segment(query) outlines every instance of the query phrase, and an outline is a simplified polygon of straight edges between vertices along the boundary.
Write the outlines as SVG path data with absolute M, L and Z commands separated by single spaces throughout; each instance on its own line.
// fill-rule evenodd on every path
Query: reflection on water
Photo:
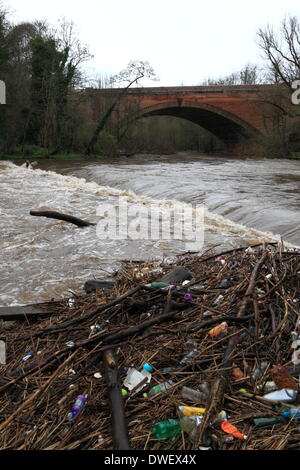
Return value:
M 299 193 L 300 171 L 300 162 L 289 160 L 256 160 L 180 154 L 173 156 L 139 156 L 128 158 L 93 160 L 80 160 L 59 162 L 46 160 L 39 162 L 39 169 L 33 171 L 17 167 L 10 163 L 0 162 L 0 203 L 1 217 L 0 221 L 2 245 L 0 249 L 1 267 L 0 304 L 23 303 L 60 296 L 68 290 L 81 288 L 85 280 L 91 277 L 104 277 L 118 266 L 118 261 L 124 258 L 145 259 L 158 259 L 162 256 L 169 257 L 183 250 L 183 246 L 176 242 L 100 240 L 96 236 L 95 227 L 79 229 L 69 224 L 49 219 L 29 217 L 29 210 L 39 208 L 52 209 L 97 221 L 96 212 L 97 206 L 106 202 L 117 204 L 119 196 L 126 196 L 130 204 L 143 205 L 151 203 L 172 206 L 184 203 L 204 204 L 206 208 L 205 248 L 216 245 L 221 249 L 265 239 L 274 239 L 273 235 L 260 232 L 270 232 L 280 235 L 292 244 L 299 245 L 300 207 Z

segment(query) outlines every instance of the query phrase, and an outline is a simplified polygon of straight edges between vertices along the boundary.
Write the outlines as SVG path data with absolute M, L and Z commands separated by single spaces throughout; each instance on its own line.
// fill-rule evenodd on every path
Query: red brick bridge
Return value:
M 130 103 L 135 104 L 136 108 L 132 115 L 131 119 L 137 119 L 152 116 L 163 116 L 167 115 L 182 118 L 196 123 L 214 134 L 227 144 L 235 144 L 242 138 L 252 138 L 265 133 L 266 129 L 266 120 L 276 112 L 267 105 L 265 97 L 271 93 L 274 88 L 274 85 L 255 85 L 253 86 L 196 86 L 136 88 L 129 88 L 124 98 L 127 108 Z M 92 113 L 90 117 L 94 120 L 99 119 L 103 101 L 111 101 L 125 89 L 89 89 L 85 90 L 89 102 L 89 108 Z

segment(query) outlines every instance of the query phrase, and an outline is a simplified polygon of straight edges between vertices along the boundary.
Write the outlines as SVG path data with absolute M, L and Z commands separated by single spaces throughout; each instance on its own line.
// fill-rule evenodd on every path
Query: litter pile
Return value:
M 300 403 L 298 394 L 300 365 L 300 252 L 286 251 L 282 245 L 267 244 L 262 246 L 236 249 L 219 255 L 205 256 L 186 254 L 177 258 L 176 265 L 125 262 L 115 276 L 115 282 L 96 290 L 90 287 L 88 294 L 75 296 L 52 304 L 52 314 L 47 316 L 47 305 L 44 316 L 26 318 L 1 331 L 0 356 L 6 365 L 0 365 L 0 449 L 20 449 L 69 450 L 73 449 L 218 450 L 278 450 L 299 449 L 300 431 Z

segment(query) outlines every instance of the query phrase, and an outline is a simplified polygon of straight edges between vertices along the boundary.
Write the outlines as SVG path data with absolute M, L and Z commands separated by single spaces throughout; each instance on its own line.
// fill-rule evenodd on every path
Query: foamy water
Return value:
M 73 225 L 51 219 L 30 216 L 29 211 L 38 209 L 53 210 L 73 215 L 94 222 L 99 222 L 100 218 L 96 213 L 99 206 L 109 203 L 113 207 L 117 207 L 121 199 L 127 201 L 129 206 L 137 210 L 150 206 L 154 208 L 154 217 L 159 217 L 162 211 L 175 208 L 180 211 L 187 202 L 173 198 L 160 198 L 139 194 L 128 188 L 115 188 L 77 177 L 39 169 L 31 170 L 17 166 L 10 162 L 0 162 L 0 211 L 1 245 L 0 250 L 1 268 L 0 305 L 14 305 L 57 298 L 67 294 L 69 290 L 80 290 L 87 279 L 107 277 L 116 269 L 121 259 L 157 260 L 171 257 L 186 250 L 185 244 L 177 240 L 104 240 L 97 237 L 96 227 L 78 228 Z M 220 250 L 232 247 L 257 243 L 263 241 L 280 241 L 280 234 L 275 234 L 248 227 L 205 209 L 204 227 L 205 231 L 203 251 L 215 245 Z M 105 166 L 94 165 L 100 172 Z M 116 164 L 116 173 L 121 169 Z

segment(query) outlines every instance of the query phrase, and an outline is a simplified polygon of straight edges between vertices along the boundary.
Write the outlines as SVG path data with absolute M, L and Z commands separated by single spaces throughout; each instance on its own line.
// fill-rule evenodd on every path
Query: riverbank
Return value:
M 28 160 L 44 160 L 46 159 L 50 161 L 53 160 L 78 160 L 87 159 L 91 158 L 100 161 L 107 158 L 111 158 L 111 156 L 101 155 L 97 154 L 89 156 L 86 156 L 78 153 L 64 153 L 49 155 L 47 155 L 43 152 L 38 152 L 27 155 L 20 153 L 8 154 L 0 154 L 0 160 L 7 160 L 11 161 L 22 162 Z M 283 159 L 300 160 L 300 152 L 289 155 L 281 156 L 264 156 L 264 158 L 271 159 Z M 220 152 L 212 152 L 205 154 L 201 153 L 197 151 L 187 151 L 180 152 L 183 154 L 200 155 L 205 155 L 208 157 L 213 157 L 216 155 L 220 155 Z M 133 157 L 139 153 L 126 154 L 128 153 L 121 153 L 118 155 L 113 156 L 116 157 L 122 157 L 126 156 L 128 158 Z M 253 155 L 244 155 L 244 158 L 251 158 L 255 159 L 260 157 Z M 157 155 L 158 152 L 145 152 L 144 155 Z M 224 156 L 227 156 L 226 152 L 224 150 Z M 173 153 L 169 155 L 173 155 Z
M 39 319 L 27 318 L 5 330 L 6 364 L 0 367 L 6 380 L 2 382 L 0 437 L 1 449 L 44 450 L 111 450 L 115 449 L 150 450 L 212 450 L 290 450 L 299 448 L 299 422 L 290 418 L 289 409 L 297 407 L 299 366 L 291 345 L 298 333 L 299 300 L 297 296 L 300 261 L 299 252 L 278 246 L 252 247 L 201 256 L 188 254 L 179 256 L 172 264 L 125 262 L 115 276 L 117 284 L 107 290 L 100 289 L 87 295 L 76 293 L 55 303 L 55 308 L 51 310 L 51 303 L 44 306 L 45 312 Z M 170 284 L 165 277 L 177 267 L 181 267 L 181 277 Z M 134 367 L 137 381 L 128 385 L 126 378 Z M 283 398 L 285 388 L 289 389 L 290 398 Z M 80 407 L 72 408 L 77 397 Z M 148 370 L 148 376 L 140 374 L 140 370 Z M 265 397 L 272 390 L 277 392 Z

